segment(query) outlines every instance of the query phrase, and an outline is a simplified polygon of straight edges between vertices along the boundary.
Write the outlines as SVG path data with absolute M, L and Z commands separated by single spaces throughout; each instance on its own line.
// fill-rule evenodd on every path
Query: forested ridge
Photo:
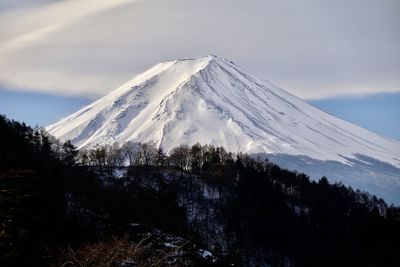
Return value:
M 132 223 L 154 227 L 163 232 L 179 236 L 185 240 L 183 247 L 190 243 L 212 252 L 219 260 L 204 261 L 200 258 L 184 261 L 190 266 L 218 265 L 257 266 L 268 264 L 274 266 L 395 266 L 400 265 L 399 247 L 400 231 L 400 209 L 376 197 L 340 184 L 330 184 L 328 178 L 323 177 L 318 181 L 311 181 L 307 175 L 285 170 L 263 158 L 254 159 L 248 155 L 228 153 L 224 148 L 197 144 L 191 147 L 181 146 L 167 154 L 153 145 L 127 143 L 123 145 L 103 146 L 78 151 L 70 142 L 62 143 L 52 137 L 42 128 L 33 129 L 25 124 L 10 120 L 3 116 L 0 119 L 0 216 L 1 220 L 0 245 L 2 266 L 83 266 L 102 266 L 120 266 L 123 259 L 132 257 L 138 266 L 155 265 L 178 266 L 182 264 L 168 262 L 161 259 L 152 262 L 151 252 L 142 253 L 140 257 L 128 254 L 107 262 L 72 259 L 66 251 L 81 251 L 73 257 L 88 257 L 84 249 L 78 250 L 88 244 L 103 244 L 103 255 L 107 255 L 107 248 L 119 245 L 124 248 L 130 248 L 130 242 L 138 242 L 126 237 Z

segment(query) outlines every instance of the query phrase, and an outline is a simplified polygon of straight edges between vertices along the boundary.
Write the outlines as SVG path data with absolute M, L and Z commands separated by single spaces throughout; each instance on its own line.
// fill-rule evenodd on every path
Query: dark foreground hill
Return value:
M 255 160 L 243 154 L 234 155 L 221 148 L 209 146 L 177 147 L 168 156 L 146 144 L 129 147 L 97 147 L 88 151 L 78 151 L 69 143 L 62 144 L 40 129 L 33 129 L 23 124 L 0 117 L 0 245 L 2 266 L 198 266 L 212 265 L 259 266 L 400 266 L 399 248 L 400 232 L 400 209 L 364 192 L 356 191 L 341 184 L 331 184 L 325 176 L 317 182 L 309 180 L 307 175 L 287 171 L 264 159 Z M 129 167 L 120 167 L 127 158 L 130 163 Z

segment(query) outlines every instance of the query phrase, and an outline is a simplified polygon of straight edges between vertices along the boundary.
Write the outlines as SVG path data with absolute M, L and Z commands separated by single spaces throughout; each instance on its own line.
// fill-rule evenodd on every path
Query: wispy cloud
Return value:
M 180 57 L 194 57 L 212 53 L 234 60 L 245 69 L 263 79 L 267 79 L 301 97 L 311 99 L 339 96 L 400 91 L 400 2 L 396 0 L 350 0 L 326 1 L 304 0 L 293 1 L 263 0 L 205 0 L 199 1 L 177 0 L 116 0 L 20 1 L 2 0 L 0 15 L 0 84 L 16 90 L 40 91 L 55 94 L 90 96 L 95 97 L 105 94 L 157 62 Z

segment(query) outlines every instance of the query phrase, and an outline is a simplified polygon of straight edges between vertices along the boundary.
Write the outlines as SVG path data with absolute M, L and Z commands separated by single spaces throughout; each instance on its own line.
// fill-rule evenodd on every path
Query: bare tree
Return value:
M 90 151 L 89 151 L 86 149 L 80 149 L 78 153 L 78 160 L 81 165 L 85 166 L 89 166 L 91 164 L 90 155 Z
M 203 164 L 203 151 L 202 146 L 198 143 L 197 143 L 191 147 L 190 152 L 191 157 L 190 164 L 191 169 L 195 172 L 200 172 L 202 168 Z
M 89 155 L 90 161 L 92 164 L 90 165 L 99 166 L 105 166 L 106 162 L 106 149 L 104 146 L 96 145 L 95 147 L 91 149 Z
M 110 167 L 119 167 L 123 166 L 124 162 L 124 156 L 121 149 L 120 148 L 119 144 L 116 142 L 115 143 L 109 146 L 106 146 L 106 165 Z
M 190 166 L 190 148 L 186 145 L 181 145 L 181 146 L 174 148 L 169 158 L 169 159 L 173 165 L 177 166 L 183 170 L 188 170 Z
M 124 158 L 124 161 L 127 161 L 129 165 L 130 166 L 139 165 L 140 161 L 140 144 L 129 141 L 128 140 L 121 148 L 121 152 Z
M 140 154 L 142 161 L 143 164 L 147 166 L 148 165 L 152 165 L 155 161 L 157 153 L 157 150 L 154 144 L 150 143 L 142 143 L 140 147 Z

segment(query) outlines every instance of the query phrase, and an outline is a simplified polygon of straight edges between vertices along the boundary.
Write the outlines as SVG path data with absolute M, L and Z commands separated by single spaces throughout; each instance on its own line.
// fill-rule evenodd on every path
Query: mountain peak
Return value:
M 202 56 L 195 58 L 181 58 L 174 60 L 177 61 L 205 61 L 203 60 L 207 61 L 216 60 L 222 59 L 221 58 L 214 54 L 209 54 L 207 55 Z M 173 59 L 172 61 L 174 61 Z
M 228 60 L 213 54 L 209 54 L 207 55 L 195 58 L 182 58 L 174 60 L 163 62 L 165 63 L 172 62 L 170 63 L 178 64 L 182 63 L 193 64 L 199 64 L 203 66 L 203 68 L 213 63 L 224 64 L 234 64 L 232 61 Z
M 198 142 L 222 146 L 233 152 L 266 153 L 280 153 L 292 155 L 304 155 L 323 160 L 335 160 L 346 163 L 357 154 L 374 155 L 379 159 L 399 167 L 400 147 L 398 143 L 381 137 L 357 126 L 348 123 L 319 110 L 287 92 L 269 83 L 265 83 L 253 77 L 231 62 L 211 54 L 203 57 L 162 62 L 144 72 L 114 91 L 72 115 L 48 127 L 49 132 L 64 141 L 69 139 L 79 147 L 90 147 L 97 144 L 122 143 L 129 141 L 136 142 L 153 142 L 167 151 L 183 143 L 190 145 Z

